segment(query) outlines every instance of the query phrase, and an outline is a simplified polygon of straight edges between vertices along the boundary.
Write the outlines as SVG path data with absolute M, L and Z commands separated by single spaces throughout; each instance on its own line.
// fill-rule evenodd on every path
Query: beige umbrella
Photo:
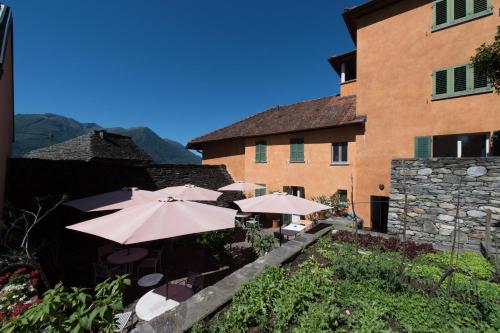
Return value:
M 265 189 L 265 187 L 261 185 L 251 183 L 242 181 L 238 181 L 238 182 L 233 183 L 218 189 L 220 191 L 233 191 L 248 192 L 253 191 L 257 189 Z
M 199 201 L 215 201 L 223 194 L 219 192 L 189 184 L 179 186 L 169 187 L 153 192 L 168 197 L 173 197 L 184 200 Z
M 159 198 L 160 196 L 154 192 L 145 190 L 138 189 L 137 187 L 125 187 L 120 190 L 96 195 L 83 198 L 66 202 L 64 205 L 68 206 L 87 212 L 113 210 L 123 209 L 125 208 L 132 207 L 139 204 L 150 202 Z

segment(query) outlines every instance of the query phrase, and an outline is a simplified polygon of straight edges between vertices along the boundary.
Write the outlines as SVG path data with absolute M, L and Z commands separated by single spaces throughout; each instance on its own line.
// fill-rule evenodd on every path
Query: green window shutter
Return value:
M 291 139 L 290 142 L 290 161 L 299 162 L 303 161 L 304 159 L 304 140 L 302 139 Z
M 488 10 L 490 6 L 489 2 L 491 2 L 488 0 L 473 0 L 473 12 L 474 14 L 482 12 Z
M 300 161 L 304 161 L 304 143 L 303 139 L 301 139 L 297 141 L 297 160 Z
M 473 72 L 473 79 L 474 77 L 473 88 L 475 89 L 484 88 L 488 87 L 488 80 L 486 75 L 480 73 L 474 67 Z
M 436 95 L 440 95 L 447 94 L 448 92 L 448 72 L 445 68 L 444 70 L 440 70 L 435 72 L 434 75 L 434 94 Z
M 430 158 L 432 155 L 432 136 L 418 136 L 420 137 L 415 137 L 415 158 Z
M 257 189 L 256 188 L 255 193 L 256 198 L 257 196 L 261 196 L 266 194 L 266 188 L 262 188 L 264 189 Z M 257 184 L 265 187 L 267 185 L 263 184 Z
M 466 91 L 467 89 L 467 66 L 461 66 L 453 69 L 454 75 L 454 92 L 459 92 Z
M 455 20 L 463 18 L 467 16 L 467 1 L 465 0 L 454 0 L 453 7 L 453 16 L 454 20 Z
M 267 161 L 267 145 L 266 141 L 259 141 L 257 142 L 256 143 L 256 154 L 255 161 L 261 163 L 263 163 Z
M 440 26 L 438 25 L 446 24 L 448 21 L 448 5 L 447 0 L 442 0 L 440 1 L 436 1 L 434 4 L 434 18 L 435 26 Z

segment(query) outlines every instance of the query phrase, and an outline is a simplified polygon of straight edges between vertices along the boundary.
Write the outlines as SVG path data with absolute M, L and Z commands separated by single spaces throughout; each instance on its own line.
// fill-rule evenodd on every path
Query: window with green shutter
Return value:
M 433 18 L 434 16 L 432 31 L 436 31 L 458 24 L 472 20 L 484 16 L 493 14 L 493 8 L 491 4 L 491 0 L 436 0 L 433 4 Z
M 304 139 L 302 138 L 295 138 L 290 140 L 290 162 L 304 162 Z
M 257 196 L 261 196 L 266 194 L 266 188 L 262 188 L 264 189 L 257 189 L 256 188 L 255 193 L 256 198 Z M 259 185 L 266 187 L 266 184 L 256 184 Z
M 475 67 L 471 64 L 463 64 L 461 65 L 440 69 L 433 71 L 433 93 L 432 100 L 437 100 L 447 98 L 463 96 L 474 94 L 490 92 L 492 91 L 492 86 L 488 81 L 487 77 L 476 72 Z
M 265 141 L 257 141 L 255 145 L 255 162 L 258 163 L 266 163 L 267 161 L 267 142 Z
M 430 158 L 432 155 L 432 136 L 418 136 L 420 137 L 415 137 L 415 158 Z

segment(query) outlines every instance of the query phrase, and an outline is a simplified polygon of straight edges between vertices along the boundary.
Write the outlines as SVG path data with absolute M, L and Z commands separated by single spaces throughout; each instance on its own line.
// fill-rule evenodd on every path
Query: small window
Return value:
M 304 139 L 302 138 L 295 138 L 290 140 L 290 162 L 304 162 Z
M 256 188 L 255 193 L 256 198 L 257 196 L 261 196 L 266 194 L 266 190 L 268 189 L 265 188 L 266 186 L 266 184 L 256 184 L 259 185 L 264 186 L 264 188 L 263 189 L 257 189 Z
M 430 136 L 418 136 L 420 137 L 415 137 L 415 158 L 429 158 L 431 157 L 432 149 L 432 137 Z
M 267 142 L 265 141 L 257 141 L 255 147 L 255 162 L 258 163 L 266 163 L 267 161 Z
M 346 206 L 348 202 L 348 197 L 347 190 L 342 189 L 338 189 L 337 192 L 339 200 L 339 204 L 342 205 Z
M 433 71 L 433 94 L 432 99 L 437 100 L 446 98 L 464 96 L 474 94 L 492 92 L 492 87 L 486 76 L 481 73 L 471 64 L 465 64 L 441 69 Z
M 347 163 L 348 161 L 348 146 L 347 142 L 344 142 L 340 143 L 333 143 L 332 146 L 332 162 L 333 164 L 338 163 Z

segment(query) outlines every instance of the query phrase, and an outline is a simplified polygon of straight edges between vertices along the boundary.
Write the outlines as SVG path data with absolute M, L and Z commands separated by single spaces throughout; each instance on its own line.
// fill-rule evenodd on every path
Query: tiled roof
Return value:
M 350 96 L 342 97 L 336 96 L 330 96 L 317 99 L 305 101 L 283 106 L 278 106 L 257 114 L 238 122 L 194 139 L 189 142 L 187 148 L 194 149 L 200 148 L 202 143 L 227 139 L 251 137 L 303 131 L 317 129 L 343 126 L 365 122 L 365 117 L 361 116 L 356 116 L 355 108 L 356 96 Z
M 152 158 L 134 143 L 130 137 L 116 134 L 109 133 L 103 130 L 93 131 L 83 135 L 58 144 L 34 150 L 22 157 L 51 160 L 77 160 L 90 161 L 94 159 L 107 160 L 152 161 Z

